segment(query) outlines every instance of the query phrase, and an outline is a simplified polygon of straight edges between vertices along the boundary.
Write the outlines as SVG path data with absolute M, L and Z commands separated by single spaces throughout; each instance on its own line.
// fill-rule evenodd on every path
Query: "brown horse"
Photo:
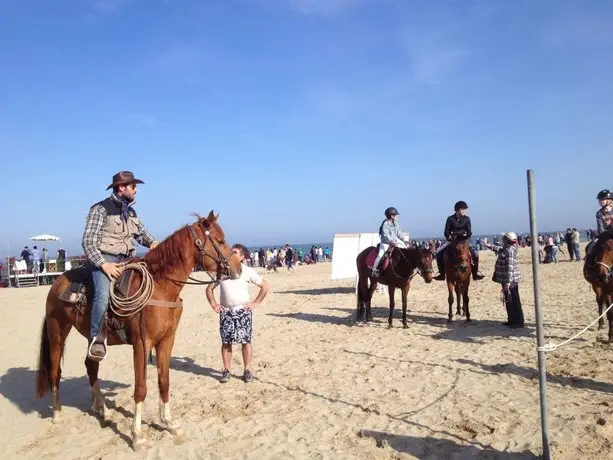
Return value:
M 465 316 L 467 322 L 471 322 L 469 307 L 469 295 L 468 295 L 471 277 L 472 263 L 472 254 L 470 245 L 467 240 L 456 240 L 444 249 L 443 259 L 445 263 L 445 273 L 448 292 L 448 301 L 449 307 L 448 318 L 448 322 L 453 321 L 452 307 L 454 302 L 454 291 L 457 299 L 456 304 L 456 314 Z M 462 304 L 460 307 L 460 300 L 462 300 Z
M 613 303 L 613 240 L 610 233 L 604 233 L 596 240 L 591 243 L 591 247 L 589 253 L 585 258 L 583 270 L 584 277 L 591 285 L 596 295 L 596 299 L 599 315 L 602 315 L 604 309 Z M 613 342 L 613 312 L 609 310 L 607 317 L 609 324 L 609 343 Z M 600 317 L 598 329 L 604 328 L 604 319 Z
M 241 274 L 241 266 L 237 257 L 232 255 L 231 249 L 226 243 L 223 231 L 217 222 L 218 217 L 211 212 L 207 218 L 198 217 L 196 222 L 177 230 L 143 257 L 154 284 L 153 296 L 141 311 L 125 319 L 125 328 L 133 349 L 133 357 L 135 381 L 134 392 L 135 407 L 132 428 L 133 449 L 138 449 L 146 444 L 141 429 L 142 405 L 147 393 L 146 382 L 146 357 L 155 346 L 160 398 L 159 413 L 163 427 L 172 433 L 178 433 L 181 425 L 171 418 L 169 402 L 169 365 L 177 329 L 182 313 L 180 293 L 196 265 L 201 265 L 208 273 L 216 273 L 219 280 L 222 276 L 235 277 Z M 65 273 L 54 282 L 47 296 L 45 317 L 42 327 L 36 390 L 37 399 L 51 390 L 53 394 L 53 421 L 58 423 L 60 416 L 59 386 L 61 373 L 60 363 L 66 339 L 73 326 L 87 339 L 89 332 L 90 310 L 59 299 L 72 281 L 79 280 L 91 284 L 91 276 L 87 280 L 82 273 L 88 269 L 75 269 Z M 105 405 L 98 381 L 99 362 L 86 358 L 85 365 L 91 387 L 94 413 L 104 419 Z M 108 346 L 126 343 L 115 330 L 108 333 Z M 128 293 L 137 290 L 141 279 L 133 276 Z
M 371 312 L 371 302 L 372 296 L 377 287 L 378 283 L 388 286 L 389 296 L 389 310 L 388 327 L 392 328 L 392 318 L 395 305 L 394 295 L 396 287 L 401 289 L 403 314 L 402 319 L 403 327 L 407 329 L 407 297 L 415 270 L 422 276 L 426 283 L 431 283 L 433 275 L 432 262 L 433 257 L 431 250 L 414 248 L 406 249 L 394 248 L 389 255 L 389 264 L 385 267 L 385 258 L 381 262 L 378 278 L 372 276 L 372 264 L 377 251 L 377 247 L 368 247 L 358 254 L 356 261 L 358 274 L 357 321 L 364 321 L 368 322 L 373 320 Z M 370 280 L 370 288 L 368 283 Z

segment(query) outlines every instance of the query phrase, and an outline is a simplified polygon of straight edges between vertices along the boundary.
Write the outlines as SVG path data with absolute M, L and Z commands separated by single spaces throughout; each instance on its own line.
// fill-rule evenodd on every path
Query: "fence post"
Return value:
M 544 334 L 542 322 L 542 315 L 540 305 L 539 272 L 539 253 L 535 197 L 534 174 L 532 170 L 527 170 L 527 176 L 529 207 L 531 242 L 533 281 L 537 338 L 538 371 L 539 377 L 541 421 L 543 460 L 550 460 L 550 446 L 548 428 L 548 415 L 546 377 L 546 353 L 543 349 L 544 343 Z

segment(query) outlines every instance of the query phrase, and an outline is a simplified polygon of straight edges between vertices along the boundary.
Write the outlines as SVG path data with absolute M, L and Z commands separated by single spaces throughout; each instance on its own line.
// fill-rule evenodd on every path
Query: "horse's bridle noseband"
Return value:
M 417 274 L 418 274 L 423 277 L 424 277 L 424 275 L 429 273 L 433 273 L 433 269 L 428 269 L 420 270 L 419 266 L 419 262 L 415 268 L 415 271 L 410 275 L 408 279 L 410 280 Z M 399 247 L 395 249 L 399 249 L 399 251 L 402 256 L 407 263 L 410 263 L 404 253 Z M 392 272 L 396 277 L 401 278 L 403 278 L 398 275 L 397 275 L 392 265 Z M 421 250 L 417 248 L 418 252 L 421 252 Z
M 206 271 L 205 265 L 206 257 L 213 259 L 218 265 L 217 276 L 215 280 L 207 270 L 207 274 L 211 277 L 211 281 L 204 281 L 188 276 L 188 281 L 183 282 L 181 281 L 169 279 L 171 281 L 181 284 L 189 284 L 204 285 L 213 284 L 226 279 L 233 279 L 236 275 L 233 271 L 229 263 L 229 259 L 225 257 L 218 245 L 210 235 L 210 231 L 204 227 L 200 218 L 197 223 L 187 226 L 193 239 L 195 245 L 200 252 L 202 260 L 202 268 Z M 194 225 L 199 225 L 205 237 L 205 241 L 204 242 L 199 238 L 194 230 Z M 209 253 L 206 249 L 206 241 L 210 241 L 216 253 L 216 256 Z M 227 270 L 228 275 L 224 278 L 222 274 L 223 269 Z

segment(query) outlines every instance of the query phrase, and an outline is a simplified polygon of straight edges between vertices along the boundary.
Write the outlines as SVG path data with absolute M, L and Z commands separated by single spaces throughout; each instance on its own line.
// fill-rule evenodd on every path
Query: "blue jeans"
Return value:
M 573 243 L 573 249 L 576 261 L 581 261 L 580 246 L 579 244 L 575 243 Z
M 92 270 L 93 288 L 93 294 L 92 305 L 90 315 L 90 340 L 94 337 L 98 335 L 101 324 L 109 304 L 110 294 L 110 287 L 111 281 L 101 268 L 90 265 Z M 122 256 L 116 256 L 104 254 L 105 260 L 110 263 L 116 263 L 126 258 Z

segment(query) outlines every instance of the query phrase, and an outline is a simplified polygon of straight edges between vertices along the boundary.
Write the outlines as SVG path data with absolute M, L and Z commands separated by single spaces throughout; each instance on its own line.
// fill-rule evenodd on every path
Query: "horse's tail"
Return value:
M 50 379 L 51 357 L 50 343 L 47 332 L 47 319 L 45 318 L 42 325 L 40 345 L 39 355 L 39 359 L 36 382 L 36 396 L 38 400 L 50 391 Z

